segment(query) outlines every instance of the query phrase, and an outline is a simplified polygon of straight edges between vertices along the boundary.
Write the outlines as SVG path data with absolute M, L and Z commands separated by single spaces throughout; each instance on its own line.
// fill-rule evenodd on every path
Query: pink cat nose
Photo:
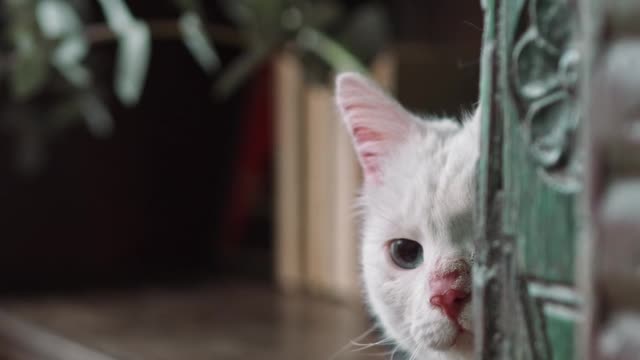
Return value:
M 429 283 L 431 289 L 432 295 L 430 299 L 431 304 L 441 309 L 447 317 L 455 321 L 458 317 L 464 306 L 470 301 L 471 297 L 470 289 L 471 283 L 471 279 L 469 267 L 466 263 L 458 263 L 451 266 L 452 270 L 445 272 L 435 274 L 430 278 Z

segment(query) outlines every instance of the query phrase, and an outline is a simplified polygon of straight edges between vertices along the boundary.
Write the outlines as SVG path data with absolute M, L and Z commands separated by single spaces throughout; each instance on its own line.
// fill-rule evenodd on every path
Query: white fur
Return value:
M 365 179 L 359 200 L 362 219 L 361 240 L 361 261 L 368 303 L 388 336 L 392 337 L 408 354 L 415 354 L 415 359 L 434 360 L 471 359 L 472 336 L 466 332 L 458 338 L 457 327 L 430 303 L 429 276 L 435 271 L 436 263 L 452 259 L 464 259 L 471 263 L 473 254 L 471 221 L 452 223 L 455 219 L 471 219 L 475 190 L 474 177 L 479 145 L 479 122 L 477 114 L 467 118 L 462 126 L 450 119 L 422 119 L 408 113 L 365 78 L 356 74 L 348 73 L 338 76 L 336 84 L 336 100 L 343 119 L 354 141 L 354 147 L 362 162 L 362 152 L 367 151 L 378 168 L 372 173 L 365 168 Z M 419 242 L 423 248 L 424 263 L 414 270 L 401 269 L 393 264 L 388 254 L 388 241 L 397 238 L 408 238 Z M 368 126 L 380 134 L 362 143 L 354 133 L 356 126 Z M 458 321 L 466 331 L 471 331 L 471 306 L 467 303 Z

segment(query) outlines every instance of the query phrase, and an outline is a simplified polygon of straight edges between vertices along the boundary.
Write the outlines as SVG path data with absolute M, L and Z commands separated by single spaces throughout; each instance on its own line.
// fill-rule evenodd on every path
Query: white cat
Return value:
M 361 240 L 361 261 L 368 303 L 388 336 L 413 359 L 430 360 L 470 359 L 472 355 L 471 280 L 471 266 L 473 255 L 472 211 L 475 193 L 475 168 L 479 151 L 479 113 L 464 120 L 462 125 L 450 119 L 424 120 L 411 114 L 363 76 L 353 73 L 345 73 L 338 76 L 336 82 L 336 100 L 342 118 L 351 137 L 364 173 L 364 182 L 359 200 L 362 219 Z

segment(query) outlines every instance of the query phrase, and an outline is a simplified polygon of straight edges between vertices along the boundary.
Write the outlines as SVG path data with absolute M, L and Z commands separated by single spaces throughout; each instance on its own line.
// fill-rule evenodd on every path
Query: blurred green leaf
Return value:
M 88 130 L 96 137 L 108 137 L 113 131 L 113 118 L 106 105 L 102 101 L 102 100 L 92 93 L 88 93 L 80 98 L 80 110 L 86 122 Z
M 230 94 L 261 64 L 270 56 L 272 51 L 294 37 L 299 48 L 306 52 L 312 53 L 335 70 L 350 70 L 366 72 L 366 67 L 343 46 L 320 30 L 319 27 L 326 27 L 337 21 L 343 10 L 338 1 L 279 0 L 275 1 L 251 0 L 224 0 L 222 3 L 229 17 L 233 19 L 249 38 L 250 49 L 228 67 L 215 85 L 214 92 L 217 96 L 224 98 Z
M 228 17 L 239 26 L 242 27 L 252 26 L 255 22 L 255 13 L 251 6 L 252 0 L 221 0 L 220 4 L 222 8 L 225 12 Z
M 284 10 L 281 15 L 280 18 L 281 25 L 285 30 L 290 31 L 295 31 L 299 29 L 303 25 L 304 19 L 304 14 L 299 8 L 295 7 L 291 7 Z
M 227 15 L 243 32 L 251 44 L 259 45 L 265 42 L 272 42 L 276 39 L 282 37 L 281 35 L 285 30 L 282 25 L 282 15 L 288 7 L 290 1 L 284 0 L 271 0 L 267 1 L 261 0 L 221 0 L 220 4 Z
M 317 56 L 329 65 L 335 72 L 350 71 L 355 71 L 363 73 L 367 73 L 366 67 L 344 47 L 330 37 L 318 30 L 308 27 L 300 31 L 296 40 L 301 49 L 305 50 Z
M 213 91 L 215 97 L 221 100 L 225 99 L 233 93 L 253 72 L 258 66 L 265 62 L 266 58 L 271 54 L 275 45 L 266 43 L 260 46 L 255 46 L 251 48 L 244 53 L 230 65 L 215 83 Z
M 115 92 L 124 105 L 133 105 L 137 103 L 143 90 L 150 61 L 151 49 L 151 40 L 150 31 L 145 22 L 137 21 L 132 23 L 124 30 L 119 33 L 119 40 L 116 67 L 115 84 Z
M 322 29 L 339 19 L 344 11 L 340 3 L 335 1 L 316 1 L 310 6 L 309 6 L 304 15 L 306 21 L 306 25 L 315 28 Z
M 47 115 L 47 122 L 41 126 L 43 131 L 50 136 L 54 136 L 60 133 L 70 126 L 81 121 L 84 121 L 90 133 L 97 137 L 106 137 L 112 134 L 114 125 L 113 118 L 106 105 L 96 94 L 92 89 L 78 91 L 71 95 L 58 100 L 46 109 Z
M 86 37 L 84 35 L 82 22 L 74 9 L 66 2 L 59 0 L 41 0 L 38 4 L 36 10 L 36 16 L 40 27 L 44 35 L 49 38 L 60 41 L 51 54 L 51 62 L 68 81 L 78 87 L 88 87 L 90 80 L 90 75 L 87 70 L 81 63 L 88 53 L 89 47 Z
M 102 9 L 109 27 L 116 32 L 125 31 L 130 25 L 136 21 L 126 4 L 123 0 L 98 0 L 99 3 Z
M 98 0 L 103 10 L 109 26 L 118 36 L 118 48 L 114 86 L 116 94 L 122 103 L 126 105 L 133 105 L 138 102 L 145 84 L 151 53 L 151 35 L 147 24 L 138 20 L 132 15 L 125 2 L 121 0 Z
M 364 61 L 369 61 L 379 54 L 384 47 L 388 44 L 391 31 L 390 26 L 390 22 L 384 8 L 378 4 L 366 4 L 359 7 L 349 16 L 349 20 L 346 25 L 336 36 L 339 42 L 353 54 Z
M 30 97 L 40 90 L 45 84 L 48 78 L 49 70 L 46 50 L 36 43 L 35 35 L 27 31 L 18 30 L 14 35 L 15 53 L 15 60 L 10 79 L 12 92 L 15 98 L 20 99 L 25 99 Z
M 180 16 L 179 25 L 185 45 L 192 55 L 203 69 L 208 72 L 211 72 L 217 69 L 220 65 L 220 60 L 217 53 L 211 44 L 207 36 L 200 17 L 195 12 L 187 11 Z
M 10 86 L 13 97 L 20 100 L 25 100 L 40 91 L 46 83 L 49 73 L 47 48 L 35 18 L 35 10 L 36 2 L 24 0 L 22 1 L 6 1 L 2 9 L 8 13 L 5 18 L 8 22 L 7 31 L 7 37 L 13 50 L 13 56 L 10 71 Z
M 59 0 L 41 0 L 37 3 L 36 10 L 36 16 L 39 25 L 44 35 L 50 38 L 57 38 L 65 36 L 70 32 L 72 32 L 82 28 L 81 22 L 73 8 L 66 2 Z
M 67 81 L 76 86 L 82 88 L 89 86 L 91 79 L 91 73 L 79 62 L 85 57 L 87 49 L 86 43 L 78 37 L 74 36 L 68 38 L 59 45 L 55 50 L 51 60 L 53 64 L 57 69 L 65 78 Z

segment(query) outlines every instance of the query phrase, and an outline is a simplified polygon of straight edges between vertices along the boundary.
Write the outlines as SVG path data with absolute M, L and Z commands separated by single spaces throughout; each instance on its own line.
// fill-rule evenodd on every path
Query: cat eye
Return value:
M 389 247 L 389 250 L 392 261 L 398 266 L 404 269 L 416 269 L 423 261 L 423 251 L 422 247 L 418 242 L 408 239 L 401 238 L 391 240 Z

